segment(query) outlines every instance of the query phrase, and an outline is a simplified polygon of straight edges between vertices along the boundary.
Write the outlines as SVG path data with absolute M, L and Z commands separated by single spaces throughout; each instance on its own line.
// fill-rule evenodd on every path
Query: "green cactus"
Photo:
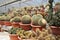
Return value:
M 38 15 L 33 15 L 32 18 L 32 24 L 34 25 L 38 25 L 38 20 L 44 17 L 40 14 L 36 14 Z
M 3 20 L 1 15 L 0 17 L 0 21 L 2 21 Z
M 42 19 L 39 19 L 38 24 L 41 26 L 46 26 L 47 22 L 44 18 L 40 18 Z
M 21 20 L 23 24 L 30 24 L 31 22 L 31 17 L 28 15 L 24 15 L 23 17 L 22 15 L 22 20 Z
M 11 34 L 16 34 L 17 30 L 22 30 L 22 28 L 13 28 L 15 27 L 11 28 L 8 32 Z
M 21 18 L 18 16 L 17 16 L 13 18 L 9 21 L 12 22 L 21 22 Z
M 11 17 L 11 16 L 6 15 L 5 17 L 5 21 L 10 21 Z
M 45 18 L 50 26 L 60 26 L 60 10 L 59 10 L 54 14 L 50 11 L 49 11 L 47 16 L 45 16 Z
M 0 16 L 0 21 L 5 21 L 5 15 L 1 15 L 3 16 Z
M 53 18 L 52 21 L 53 19 L 53 24 L 52 25 L 56 26 L 60 26 L 60 12 L 57 12 L 57 14 L 56 12 L 54 16 L 53 14 Z

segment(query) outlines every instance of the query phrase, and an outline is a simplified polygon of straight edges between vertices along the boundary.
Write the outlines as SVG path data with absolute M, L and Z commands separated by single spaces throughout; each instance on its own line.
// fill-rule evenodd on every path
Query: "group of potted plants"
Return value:
M 10 40 L 56 40 L 54 36 L 55 35 L 52 35 L 51 31 L 47 29 L 42 29 L 42 30 L 41 32 L 39 28 L 36 29 L 36 31 L 30 30 L 32 31 L 27 31 L 20 28 L 14 28 L 16 27 L 12 28 L 11 28 L 10 32 L 9 30 L 10 36 L 9 34 Z
M 37 15 L 33 15 L 32 17 L 28 15 L 26 15 L 22 16 L 20 26 L 22 28 L 25 30 L 30 30 L 31 29 L 35 31 L 37 27 L 38 28 L 41 30 L 43 29 L 41 28 L 45 28 L 47 22 L 43 17 L 41 14 L 35 14 Z
M 4 15 L 0 17 L 1 24 L 3 22 L 3 25 L 6 25 L 6 26 L 18 27 L 18 28 L 23 28 L 24 30 L 29 30 L 32 29 L 35 30 L 36 28 L 39 28 L 42 29 L 43 27 L 46 26 L 46 24 L 47 23 L 46 21 L 41 14 L 36 14 L 31 17 L 30 15 L 23 15 L 23 16 L 14 16 L 14 17 L 9 16 L 8 14 L 7 15 Z M 45 25 L 43 26 L 43 25 Z M 1 25 L 2 25 L 2 24 Z
M 18 23 L 18 25 L 17 26 L 19 26 L 20 28 L 23 28 L 24 30 L 29 30 L 32 29 L 35 30 L 36 28 L 40 28 L 41 29 L 46 26 L 46 23 L 47 23 L 46 21 L 41 14 L 34 15 L 31 17 L 30 15 L 24 15 L 21 18 L 19 17 L 20 19 L 16 19 L 17 17 L 16 18 L 13 18 L 10 21 L 13 22 L 12 24 L 14 24 L 15 22 Z M 19 24 L 21 24 L 19 25 Z M 14 21 L 15 20 L 15 21 Z M 14 21 L 14 22 L 13 21 Z M 15 24 L 16 25 L 16 24 Z M 15 26 L 14 27 L 15 27 Z
M 31 25 L 34 31 L 36 28 L 40 28 L 38 29 L 42 30 L 42 28 L 45 28 L 47 22 L 43 17 L 41 14 L 36 14 L 38 15 L 33 15 L 32 17 L 32 21 Z
M 51 29 L 53 34 L 58 35 L 60 35 L 60 10 L 56 11 L 56 12 L 54 15 L 52 12 L 52 16 L 50 11 L 49 14 L 49 15 L 45 17 L 45 18 L 50 26 Z

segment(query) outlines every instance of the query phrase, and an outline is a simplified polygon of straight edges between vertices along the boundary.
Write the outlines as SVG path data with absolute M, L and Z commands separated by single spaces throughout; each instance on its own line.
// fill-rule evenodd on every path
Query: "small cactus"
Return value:
M 40 20 L 39 18 L 38 24 L 41 26 L 46 26 L 47 21 L 45 19 L 41 18 Z
M 28 15 L 24 15 L 23 17 L 22 15 L 22 20 L 21 20 L 23 24 L 30 24 L 31 22 L 31 17 Z
M 12 22 L 21 22 L 21 20 L 19 16 L 17 16 L 13 18 L 9 21 Z
M 33 15 L 32 18 L 32 24 L 34 25 L 38 25 L 38 20 L 42 18 L 43 18 L 43 16 L 39 14 L 35 15 Z

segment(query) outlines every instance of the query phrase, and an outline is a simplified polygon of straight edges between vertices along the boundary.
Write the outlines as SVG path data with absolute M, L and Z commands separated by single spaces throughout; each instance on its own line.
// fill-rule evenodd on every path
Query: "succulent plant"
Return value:
M 36 14 L 38 15 L 33 15 L 32 18 L 32 24 L 34 25 L 38 25 L 38 20 L 44 17 L 40 14 Z
M 5 15 L 1 15 L 3 16 L 0 16 L 0 21 L 5 21 Z
M 28 15 L 24 15 L 23 17 L 22 15 L 22 20 L 21 20 L 23 24 L 30 24 L 31 22 L 31 17 Z
M 5 21 L 10 21 L 11 17 L 12 16 L 6 15 L 5 17 Z
M 45 16 L 45 18 L 50 26 L 60 26 L 60 10 L 58 11 L 54 14 L 50 11 L 49 11 L 47 16 Z
M 2 16 L 0 16 L 0 21 L 2 21 Z
M 54 14 L 53 17 L 52 22 L 54 23 L 52 25 L 56 26 L 60 26 L 60 12 L 58 12 Z
M 12 22 L 21 22 L 21 18 L 18 16 L 17 16 L 13 18 L 9 21 Z
M 16 33 L 17 31 L 18 30 L 23 30 L 20 28 L 13 28 L 15 27 L 11 28 L 8 32 L 11 34 L 18 34 Z
M 38 24 L 41 26 L 46 26 L 47 22 L 44 18 L 40 18 L 42 19 L 39 19 Z

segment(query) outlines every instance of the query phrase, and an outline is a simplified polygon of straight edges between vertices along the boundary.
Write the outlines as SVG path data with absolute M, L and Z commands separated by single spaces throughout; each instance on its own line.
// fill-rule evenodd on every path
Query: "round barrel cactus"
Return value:
M 23 24 L 30 24 L 31 22 L 31 17 L 28 15 L 24 15 L 23 17 L 22 15 L 22 20 L 21 20 Z
M 38 25 L 38 20 L 44 17 L 40 14 L 36 14 L 38 15 L 33 15 L 32 18 L 32 24 L 34 25 Z
M 9 21 L 12 22 L 21 22 L 21 20 L 19 16 L 17 16 L 13 18 Z
M 10 21 L 11 17 L 12 16 L 7 16 L 9 15 L 5 16 L 5 21 Z
M 38 24 L 41 26 L 46 26 L 47 22 L 44 18 L 40 18 L 42 19 L 39 19 Z

